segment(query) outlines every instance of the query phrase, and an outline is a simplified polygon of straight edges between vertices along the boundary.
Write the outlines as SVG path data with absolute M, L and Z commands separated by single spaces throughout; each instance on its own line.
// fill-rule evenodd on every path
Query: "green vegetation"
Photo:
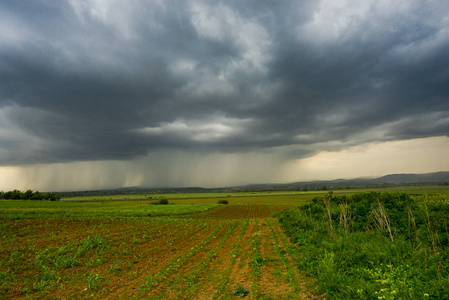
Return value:
M 158 201 L 153 202 L 150 204 L 155 205 L 168 205 L 169 203 L 170 202 L 166 199 L 161 199 Z
M 249 290 L 248 289 L 243 287 L 242 285 L 238 285 L 235 290 L 232 291 L 232 294 L 236 296 L 245 297 L 249 292 Z
M 177 197 L 146 197 L 141 199 L 62 201 L 0 200 L 0 299 L 27 298 L 64 298 L 76 299 L 114 297 L 118 299 L 130 298 L 153 299 L 184 298 L 233 299 L 244 294 L 253 299 L 286 299 L 311 298 L 322 295 L 329 299 L 449 299 L 448 228 L 449 204 L 447 188 L 430 187 L 412 187 L 404 193 L 399 186 L 395 192 L 379 192 L 357 193 L 341 190 L 335 193 L 313 192 L 277 192 L 230 194 L 206 197 L 203 193 L 176 194 Z M 293 208 L 278 214 L 280 222 L 270 216 L 286 208 Z M 217 204 L 219 200 L 227 201 L 229 205 Z
M 146 201 L 134 201 L 130 202 L 120 201 L 96 202 L 55 202 L 35 201 L 13 200 L 0 200 L 0 220 L 40 219 L 88 218 L 121 218 L 144 217 L 159 216 L 182 215 L 203 212 L 219 206 L 218 204 L 201 204 L 193 205 L 189 204 L 169 205 L 152 205 Z
M 125 194 L 116 194 L 114 195 L 110 194 L 104 195 L 70 196 L 64 196 L 68 193 L 63 193 L 62 201 L 79 201 L 102 200 L 132 200 L 155 199 L 183 200 L 184 199 L 201 199 L 212 200 L 215 198 L 221 198 L 230 196 L 235 197 L 244 197 L 248 196 L 252 197 L 259 196 L 268 196 L 291 195 L 299 194 L 320 193 L 324 194 L 327 191 L 319 192 L 303 192 L 281 191 L 272 192 L 264 191 L 259 192 L 223 192 L 181 193 L 183 192 L 175 193 L 147 193 Z
M 285 210 L 278 215 L 279 221 L 292 242 L 298 245 L 296 260 L 298 267 L 307 271 L 309 275 L 315 278 L 326 294 L 326 299 L 449 299 L 449 234 L 448 230 L 449 200 L 447 195 L 422 196 L 414 197 L 404 193 L 371 192 L 355 194 L 351 196 L 330 194 L 316 198 L 310 203 L 296 209 Z
M 218 200 L 218 204 L 222 204 L 227 205 L 229 204 L 229 201 L 227 200 Z
M 15 190 L 5 192 L 1 191 L 0 192 L 0 199 L 13 200 L 41 200 L 58 201 L 62 198 L 59 194 L 55 193 L 42 193 L 38 191 L 33 192 L 32 190 L 28 190 L 24 192 L 18 191 L 20 190 L 15 189 Z
M 61 193 L 63 201 L 89 201 L 94 200 L 98 201 L 113 200 L 138 200 L 151 199 L 188 200 L 199 200 L 213 202 L 218 201 L 213 199 L 226 197 L 230 199 L 247 197 L 252 198 L 256 201 L 264 201 L 265 198 L 275 199 L 278 201 L 285 199 L 299 197 L 304 197 L 310 200 L 317 195 L 325 195 L 331 188 L 317 188 L 315 189 L 285 190 L 272 190 L 246 191 L 237 189 L 233 190 L 221 191 L 185 192 L 181 190 L 178 192 L 173 191 L 169 192 L 161 191 L 148 191 L 144 192 L 139 190 L 132 192 L 125 193 L 99 192 L 65 192 Z M 343 194 L 353 194 L 363 192 L 367 190 L 384 191 L 395 191 L 404 192 L 410 194 L 421 194 L 426 193 L 449 194 L 449 186 L 445 185 L 380 185 L 375 187 L 348 187 L 343 189 L 335 190 L 334 193 Z

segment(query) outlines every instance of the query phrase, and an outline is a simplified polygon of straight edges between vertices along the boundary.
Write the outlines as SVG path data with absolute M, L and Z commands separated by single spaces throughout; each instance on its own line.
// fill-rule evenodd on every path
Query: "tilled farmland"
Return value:
M 112 219 L 57 219 L 6 221 L 0 223 L 2 231 L 0 276 L 1 284 L 0 297 L 4 299 L 148 299 L 234 299 L 243 296 L 247 299 L 308 299 L 317 297 L 307 292 L 313 289 L 313 281 L 300 274 L 294 264 L 293 257 L 297 251 L 281 230 L 276 219 L 270 216 L 288 206 L 280 205 L 248 204 L 223 206 L 201 214 L 178 217 L 120 218 Z

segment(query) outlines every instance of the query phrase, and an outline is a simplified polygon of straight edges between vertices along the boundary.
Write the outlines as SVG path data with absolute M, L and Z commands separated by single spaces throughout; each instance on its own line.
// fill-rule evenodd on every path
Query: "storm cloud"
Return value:
M 270 1 L 114 1 L 86 0 L 36 1 L 5 1 L 0 4 L 0 165 L 7 166 L 95 161 L 123 161 L 136 160 L 166 151 L 207 155 L 223 154 L 274 153 L 293 159 L 305 158 L 322 151 L 336 151 L 363 144 L 441 136 L 448 136 L 449 129 L 449 3 L 445 1 L 361 1 L 339 0 L 274 2 Z

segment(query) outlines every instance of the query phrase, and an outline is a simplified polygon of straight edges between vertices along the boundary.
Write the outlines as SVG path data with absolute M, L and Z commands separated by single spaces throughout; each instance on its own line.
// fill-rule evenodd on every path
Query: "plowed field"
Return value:
M 309 293 L 314 282 L 301 275 L 295 267 L 292 258 L 296 250 L 280 229 L 276 219 L 269 217 L 274 213 L 287 207 L 278 205 L 227 205 L 201 214 L 174 218 L 163 217 L 119 219 L 64 219 L 1 221 L 0 298 L 7 299 L 169 299 L 230 299 L 241 298 L 232 294 L 239 286 L 248 292 L 245 299 L 305 299 L 316 298 Z
M 232 219 L 255 218 L 265 218 L 270 217 L 274 214 L 288 208 L 294 207 L 291 205 L 281 205 L 249 204 L 239 204 L 237 205 L 228 205 L 219 207 L 210 211 L 189 216 L 186 218 L 194 218 L 198 219 L 202 218 L 209 219 Z

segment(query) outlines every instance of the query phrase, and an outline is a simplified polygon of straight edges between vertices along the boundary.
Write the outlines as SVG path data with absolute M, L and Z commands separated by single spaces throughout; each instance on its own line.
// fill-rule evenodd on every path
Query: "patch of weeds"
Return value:
M 0 282 L 4 282 L 10 277 L 9 270 L 8 270 L 4 272 L 0 272 Z
M 39 280 L 33 284 L 33 289 L 40 291 L 44 291 L 49 282 L 44 280 Z
M 124 255 L 130 255 L 131 252 L 130 251 L 127 247 L 126 249 L 119 251 L 119 254 Z
M 243 286 L 239 284 L 236 288 L 236 289 L 231 292 L 233 295 L 237 296 L 244 297 L 248 295 L 249 291 L 248 289 L 243 287 Z
M 102 281 L 103 277 L 98 274 L 94 274 L 93 271 L 87 276 L 87 288 L 93 290 L 100 288 L 100 282 Z
M 57 266 L 64 268 L 69 268 L 74 267 L 78 265 L 77 259 L 76 255 L 74 256 L 62 256 L 55 262 L 57 262 L 56 265 Z
M 266 260 L 262 257 L 260 256 L 256 256 L 252 258 L 251 265 L 254 267 L 258 267 L 262 266 L 266 264 Z
M 139 291 L 142 295 L 148 293 L 149 289 L 150 288 L 143 286 L 141 286 L 137 289 L 139 289 Z
M 10 286 L 10 279 L 12 275 L 9 272 L 9 268 L 8 270 L 4 272 L 0 272 L 0 299 L 2 299 L 2 294 L 4 294 L 4 291 L 8 290 L 8 289 Z
M 85 265 L 88 267 L 94 267 L 92 268 L 100 266 L 104 261 L 104 258 L 100 257 L 96 257 L 98 258 L 93 259 Z
M 136 244 L 140 243 L 141 239 L 136 238 L 136 235 L 133 235 L 133 237 L 132 244 Z
M 29 230 L 25 230 L 23 231 L 18 233 L 17 235 L 20 237 L 24 237 L 28 235 L 31 235 L 33 232 Z
M 0 231 L 4 233 L 6 233 L 10 232 L 9 230 L 13 229 L 11 228 L 13 227 L 7 224 L 0 224 Z
M 127 276 L 128 280 L 132 280 L 136 278 L 137 278 L 138 275 L 138 271 L 133 271 L 127 274 Z
M 45 266 L 44 265 L 43 269 L 40 274 L 37 275 L 37 280 L 49 281 L 58 279 L 59 277 L 57 273 L 49 268 Z
M 78 250 L 78 254 L 81 255 L 90 250 L 96 249 L 103 250 L 107 247 L 108 243 L 107 241 L 104 237 L 100 236 L 90 236 L 80 241 L 81 242 L 81 246 Z
M 145 258 L 145 253 L 140 253 L 142 254 L 134 255 L 134 257 L 136 261 L 141 260 L 144 256 Z
M 31 293 L 32 292 L 28 286 L 24 286 L 24 287 L 20 289 L 20 293 L 24 295 L 25 295 L 26 299 L 30 298 L 30 296 L 29 296 Z
M 235 249 L 231 251 L 232 255 L 232 258 L 235 258 L 240 255 L 240 250 L 239 249 Z
M 18 251 L 19 250 L 15 250 L 11 252 L 8 262 L 8 264 L 13 270 L 17 270 L 18 268 L 18 266 L 23 259 L 23 256 L 25 256 Z
M 122 269 L 120 265 L 117 263 L 115 263 L 111 265 L 109 269 L 109 272 L 113 274 L 113 273 L 117 273 L 116 272 L 121 270 Z
M 58 248 L 52 247 L 43 250 L 36 256 L 35 261 L 36 265 L 44 268 L 47 267 L 54 267 L 58 269 L 61 268 L 70 268 L 78 265 L 77 258 L 77 254 L 73 254 L 67 253 L 67 248 L 65 247 Z

